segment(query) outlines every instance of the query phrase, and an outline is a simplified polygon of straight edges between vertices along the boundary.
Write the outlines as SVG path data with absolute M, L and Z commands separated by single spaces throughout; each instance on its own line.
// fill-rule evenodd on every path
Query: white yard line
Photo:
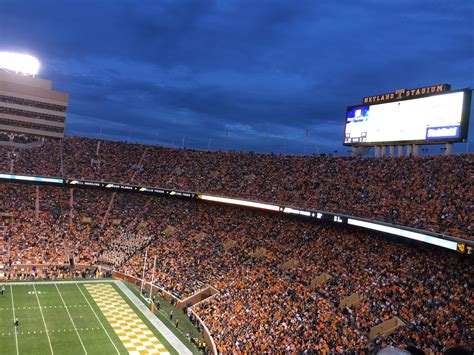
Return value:
M 80 336 L 76 326 L 69 311 L 63 298 L 61 294 L 57 285 L 56 283 L 55 286 L 60 297 L 64 305 L 70 319 L 73 325 L 75 331 L 79 339 L 85 353 L 86 355 L 87 353 L 84 344 Z
M 10 282 L 0 282 L 0 286 L 5 285 L 5 286 L 12 285 L 40 285 L 61 284 L 82 283 L 114 283 L 118 282 L 116 280 L 108 279 L 86 279 L 84 280 L 69 280 L 47 281 L 34 281 L 30 282 L 26 281 Z
M 13 314 L 13 321 L 15 322 L 16 317 L 14 307 L 13 291 L 13 287 L 11 286 L 10 285 L 11 293 L 12 308 Z M 16 343 L 16 351 L 17 355 L 19 354 L 18 338 L 17 333 L 17 328 L 18 327 L 14 326 L 14 330 Z
M 36 291 L 35 284 L 33 284 L 34 291 L 39 307 L 40 312 L 42 317 L 43 322 L 45 327 L 46 333 L 51 351 L 51 354 L 54 354 L 53 348 L 52 347 L 51 340 L 49 336 L 49 333 L 45 320 L 42 310 L 38 295 Z
M 0 285 L 32 285 L 35 290 L 35 294 L 37 299 L 45 328 L 52 354 L 54 354 L 42 310 L 36 290 L 35 285 L 40 284 L 69 284 L 74 283 L 78 284 L 93 283 L 111 283 L 116 284 L 145 316 L 153 325 L 167 340 L 175 349 L 180 354 L 193 354 L 169 329 L 165 324 L 153 314 L 151 312 L 138 298 L 135 294 L 126 287 L 121 281 L 108 279 L 100 280 L 99 280 L 55 281 L 31 282 L 14 282 L 0 283 Z M 61 293 L 60 295 L 62 299 Z
M 111 342 L 118 354 L 120 354 L 120 353 L 116 346 L 114 342 L 111 338 L 97 314 L 89 302 L 82 290 L 77 283 L 75 283 L 78 288 L 89 306 L 97 319 L 99 322 L 102 328 Z
M 170 329 L 147 308 L 132 291 L 121 282 L 117 280 L 116 284 L 120 289 L 144 315 L 180 355 L 186 354 L 187 355 L 191 355 L 192 353 L 176 336 L 175 334 L 170 331 Z

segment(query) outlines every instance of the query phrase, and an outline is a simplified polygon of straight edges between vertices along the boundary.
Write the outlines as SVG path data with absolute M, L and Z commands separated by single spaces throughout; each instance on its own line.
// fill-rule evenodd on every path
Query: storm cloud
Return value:
M 473 82 L 474 38 L 471 24 L 474 8 L 470 1 L 284 1 L 52 1 L 1 0 L 0 17 L 0 50 L 27 52 L 38 57 L 42 64 L 40 76 L 52 80 L 55 89 L 71 93 L 66 132 L 75 135 L 95 136 L 139 142 L 206 149 L 228 149 L 298 153 L 346 151 L 342 146 L 343 126 L 346 107 L 360 102 L 364 96 L 439 83 L 450 83 L 455 88 L 471 87 Z

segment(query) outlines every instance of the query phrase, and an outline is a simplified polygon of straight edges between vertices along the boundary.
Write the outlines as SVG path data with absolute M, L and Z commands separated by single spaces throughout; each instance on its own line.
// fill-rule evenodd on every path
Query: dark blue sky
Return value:
M 321 152 L 348 151 L 342 146 L 343 128 L 346 106 L 360 103 L 363 96 L 440 83 L 451 83 L 454 88 L 472 87 L 474 68 L 473 1 L 420 1 L 408 0 L 386 1 L 366 0 L 294 1 L 250 1 L 110 0 L 92 1 L 0 0 L 0 50 L 27 52 L 38 57 L 43 64 L 39 76 L 53 80 L 55 89 L 70 92 L 67 134 L 97 136 L 102 127 L 102 137 L 181 146 L 184 137 L 185 146 L 203 149 L 210 148 L 300 153 L 304 151 L 304 132 L 308 129 L 307 152 L 314 152 L 317 145 Z M 474 124 L 470 124 L 470 139 L 473 143 Z

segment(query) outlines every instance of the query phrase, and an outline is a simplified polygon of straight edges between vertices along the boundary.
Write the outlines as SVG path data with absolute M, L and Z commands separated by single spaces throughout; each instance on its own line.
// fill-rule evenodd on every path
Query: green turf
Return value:
M 179 339 L 195 354 L 202 354 L 200 350 L 192 343 L 187 339 L 186 334 L 190 333 L 202 341 L 203 337 L 199 332 L 196 327 L 192 324 L 187 315 L 180 309 L 174 306 L 168 301 L 161 297 L 155 296 L 160 300 L 161 307 L 160 311 L 155 310 L 155 314 L 177 337 Z M 148 305 L 140 295 L 138 287 L 128 283 L 124 283 L 143 303 Z M 173 311 L 173 322 L 168 318 L 171 310 Z M 175 323 L 175 319 L 179 319 L 179 327 L 176 329 Z
M 72 354 L 127 354 L 126 350 L 103 314 L 82 283 L 71 282 L 63 284 L 48 284 L 42 283 L 15 285 L 6 285 L 4 295 L 0 297 L 0 354 Z M 131 301 L 114 285 L 116 289 L 129 305 L 153 332 L 171 354 L 177 354 L 166 339 L 157 331 Z M 18 317 L 20 322 L 19 328 L 14 327 L 14 316 Z M 186 344 L 194 353 L 198 353 L 194 347 L 184 338 Z

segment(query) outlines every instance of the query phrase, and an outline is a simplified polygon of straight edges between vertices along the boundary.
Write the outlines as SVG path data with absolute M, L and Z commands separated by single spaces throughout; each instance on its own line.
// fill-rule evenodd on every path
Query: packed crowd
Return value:
M 67 137 L 63 140 L 47 140 L 43 146 L 30 149 L 17 149 L 0 146 L 0 171 L 36 175 L 59 176 L 96 180 L 139 184 L 250 199 L 336 212 L 375 219 L 451 235 L 470 238 L 472 234 L 474 158 L 472 154 L 415 158 L 400 158 L 366 159 L 344 157 L 292 156 L 228 152 L 209 152 L 166 148 L 74 137 Z
M 98 240 L 97 236 L 93 235 L 91 225 L 81 223 L 81 216 L 77 213 L 73 217 L 70 213 L 68 190 L 42 187 L 37 190 L 35 187 L 18 185 L 0 184 L 0 212 L 8 213 L 8 227 L 2 242 L 8 246 L 8 253 L 1 254 L 0 263 L 10 266 L 24 264 L 64 264 L 69 262 L 69 257 L 73 255 L 77 263 L 86 264 L 95 263 L 100 251 L 91 240 Z M 86 201 L 94 202 L 88 206 L 91 214 L 100 204 L 100 199 L 96 200 L 97 195 L 92 192 L 82 201 L 77 201 L 79 210 Z
M 159 267 L 153 276 L 159 286 L 186 291 L 190 293 L 198 291 L 202 283 L 212 285 L 220 291 L 220 295 L 210 301 L 198 305 L 198 313 L 212 331 L 221 353 L 259 353 L 269 349 L 278 352 L 303 350 L 318 353 L 330 350 L 360 352 L 369 351 L 371 346 L 412 346 L 440 351 L 458 343 L 472 346 L 472 294 L 469 275 L 473 270 L 469 258 L 436 249 L 380 237 L 356 230 L 317 225 L 302 220 L 282 218 L 264 213 L 188 202 L 173 201 L 158 218 L 176 227 L 175 234 L 157 236 L 148 252 L 147 279 L 151 280 L 152 260 L 156 255 Z M 371 343 L 367 336 L 372 327 L 396 316 L 407 324 L 390 337 L 380 337 Z M 122 270 L 140 278 L 144 262 L 142 254 L 133 257 Z M 361 293 L 363 300 L 342 310 L 339 301 L 356 292 Z M 333 278 L 313 289 L 311 285 L 313 278 L 327 272 Z M 296 265 L 286 270 L 281 267 L 287 260 L 297 260 Z M 254 252 L 263 248 L 267 251 L 264 257 L 256 257 Z M 225 245 L 235 246 L 226 250 Z
M 361 353 L 380 346 L 429 348 L 438 353 L 454 345 L 474 347 L 471 329 L 474 320 L 471 276 L 473 269 L 471 257 L 341 226 L 331 226 L 257 211 L 198 202 L 87 190 L 0 183 L 0 211 L 3 252 L 0 261 L 11 277 L 15 265 L 32 264 L 65 265 L 72 254 L 77 264 L 109 263 L 118 270 L 142 278 L 145 250 L 148 257 L 146 278 L 183 299 L 207 285 L 215 287 L 220 295 L 195 306 L 195 310 L 208 326 L 221 353 L 299 352 L 318 353 L 331 351 Z M 287 203 L 363 215 L 370 212 L 371 217 L 467 237 L 471 237 L 473 155 L 449 157 L 366 160 L 348 158 L 288 157 L 230 153 L 213 153 L 166 149 L 74 138 L 47 143 L 43 147 L 12 153 L 11 148 L 1 148 L 0 171 L 13 166 L 13 172 L 127 182 L 141 182 L 145 184 Z M 369 339 L 370 328 L 396 315 L 406 324 L 390 335 Z M 363 298 L 354 304 L 342 308 L 339 301 L 356 292 Z M 315 277 L 324 273 L 332 277 L 319 285 L 313 285 Z M 282 267 L 288 260 L 293 262 L 288 268 Z
M 98 262 L 105 262 L 112 265 L 120 265 L 137 250 L 146 245 L 151 238 L 151 230 L 157 226 L 153 220 L 140 224 L 143 219 L 150 219 L 143 212 L 146 202 L 144 196 L 133 196 L 110 194 L 99 191 L 80 189 L 69 189 L 40 186 L 30 186 L 18 184 L 0 184 L 0 243 L 3 251 L 0 255 L 0 264 L 8 265 L 49 264 L 67 264 L 71 255 L 77 264 L 94 264 Z M 114 206 L 109 211 L 109 205 Z
M 1 212 L 10 215 L 5 235 L 9 250 L 0 262 L 12 270 L 19 264 L 67 264 L 69 255 L 74 255 L 76 263 L 88 265 L 107 261 L 118 270 L 141 278 L 146 247 L 148 257 L 146 278 L 183 299 L 209 284 L 220 292 L 217 297 L 196 306 L 196 311 L 211 330 L 221 352 L 258 353 L 267 349 L 276 352 L 368 351 L 371 347 L 384 345 L 428 347 L 437 352 L 457 344 L 472 346 L 470 327 L 473 321 L 470 275 L 473 270 L 469 256 L 390 239 L 340 226 L 331 226 L 244 209 L 220 206 L 202 202 L 150 197 L 133 194 L 113 194 L 93 190 L 38 187 L 13 184 L 1 184 Z M 388 337 L 378 337 L 373 343 L 368 337 L 369 329 L 394 316 L 401 318 L 406 324 Z M 363 296 L 360 302 L 341 309 L 340 300 L 356 292 Z M 311 282 L 323 272 L 331 275 L 332 279 L 313 287 Z M 287 269 L 281 266 L 289 260 L 296 261 Z M 155 275 L 151 273 L 156 258 Z M 266 251 L 257 255 L 258 250 Z

